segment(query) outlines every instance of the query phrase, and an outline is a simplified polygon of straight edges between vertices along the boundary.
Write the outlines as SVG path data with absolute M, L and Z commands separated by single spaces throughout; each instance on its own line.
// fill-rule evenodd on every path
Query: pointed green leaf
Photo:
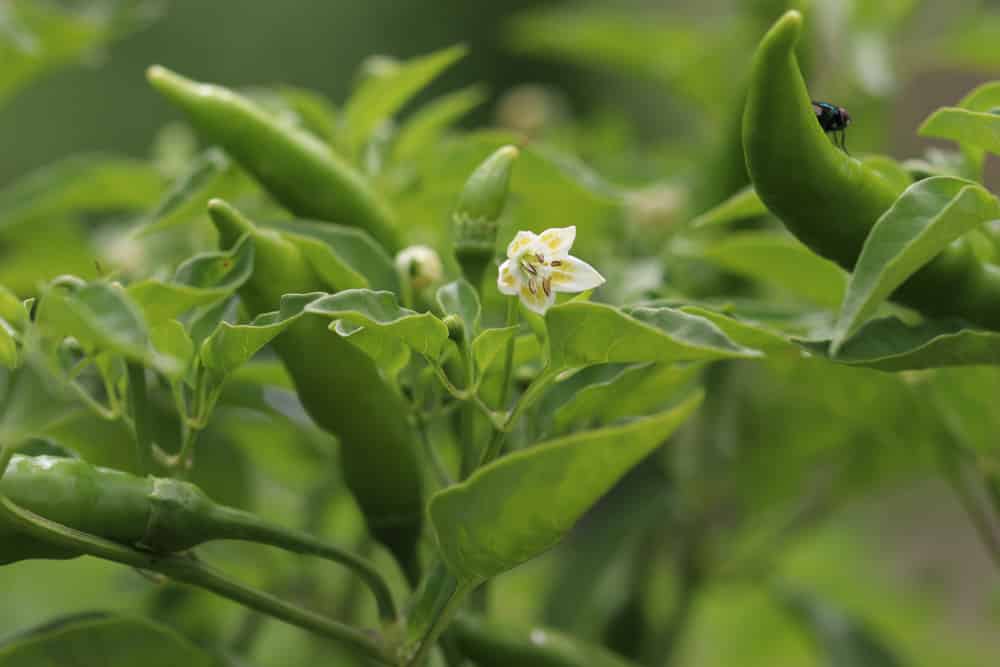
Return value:
M 220 381 L 248 361 L 265 345 L 279 335 L 304 313 L 308 305 L 323 294 L 320 293 L 292 294 L 283 296 L 278 311 L 263 313 L 246 324 L 231 324 L 227 322 L 221 322 L 213 333 L 201 343 L 200 358 L 204 367 Z
M 1000 81 L 993 81 L 982 84 L 974 89 L 962 99 L 958 105 L 961 108 L 973 111 L 989 111 L 996 108 L 1000 108 Z
M 314 270 L 327 283 L 331 290 L 366 288 L 400 292 L 399 278 L 391 257 L 372 237 L 363 230 L 330 223 L 297 219 L 289 221 L 279 221 L 263 223 L 266 227 L 278 230 L 289 240 L 296 244 L 304 254 Z
M 193 308 L 206 306 L 224 299 L 232 294 L 252 276 L 254 257 L 254 245 L 248 234 L 242 238 L 228 251 L 202 253 L 191 258 L 179 267 L 173 279 L 168 282 L 155 279 L 147 279 L 128 286 L 127 292 L 142 308 L 147 321 L 153 324 L 171 320 Z
M 395 381 L 398 375 L 409 363 L 411 356 L 411 350 L 402 340 L 385 335 L 377 329 L 373 329 L 342 320 L 336 320 L 330 324 L 330 329 L 364 351 L 374 362 L 377 368 L 386 376 Z
M 406 119 L 400 128 L 393 149 L 393 160 L 403 162 L 417 159 L 421 152 L 430 149 L 441 136 L 445 132 L 461 118 L 486 100 L 486 92 L 480 86 L 471 86 L 461 90 L 442 96 L 423 106 Z
M 680 390 L 689 388 L 701 372 L 701 364 L 676 365 L 672 364 L 642 364 L 622 368 L 610 379 L 598 381 L 576 389 L 568 401 L 559 406 L 552 415 L 552 434 L 564 433 L 578 425 L 594 427 L 613 422 L 626 417 L 648 414 L 673 401 Z
M 519 332 L 519 327 L 515 325 L 510 327 L 486 329 L 473 340 L 473 355 L 480 374 L 484 373 L 505 349 L 507 344 Z M 533 336 L 531 340 L 537 340 Z
M 8 324 L 15 328 L 20 328 L 24 326 L 28 319 L 28 311 L 22 301 L 11 291 L 2 285 L 0 285 L 0 318 L 6 320 Z
M 943 320 L 926 321 L 916 326 L 908 326 L 896 318 L 882 318 L 869 321 L 860 328 L 857 333 L 843 343 L 833 361 L 852 366 L 863 366 L 885 371 L 899 371 L 951 366 L 982 365 L 1000 365 L 1000 333 L 992 331 L 971 328 L 963 322 Z M 820 356 L 829 356 L 830 340 L 815 341 L 798 341 L 809 351 Z
M 990 112 L 973 111 L 956 107 L 943 107 L 931 114 L 918 130 L 919 135 L 952 140 L 961 144 L 985 150 L 994 154 L 1000 154 L 1000 115 Z
M 752 186 L 747 186 L 713 208 L 701 214 L 691 221 L 690 225 L 695 228 L 714 226 L 761 216 L 768 215 L 769 211 L 760 199 Z
M 98 663 L 105 667 L 131 667 L 138 664 L 148 667 L 218 667 L 219 663 L 213 657 L 171 630 L 144 619 L 119 616 L 87 616 L 24 635 L 18 639 L 0 646 L 0 667 L 85 667 Z
M 748 277 L 777 287 L 821 305 L 836 308 L 842 301 L 847 282 L 847 274 L 834 263 L 815 254 L 787 233 L 763 232 L 740 232 L 729 234 L 721 240 L 710 243 L 686 243 L 675 246 L 675 252 L 681 255 L 703 260 Z
M 5 446 L 15 446 L 27 438 L 41 434 L 58 422 L 72 417 L 77 411 L 78 404 L 69 394 L 62 382 L 47 371 L 43 363 L 29 353 L 18 368 L 10 371 L 0 368 L 0 442 Z
M 378 126 L 393 115 L 415 95 L 446 69 L 466 54 L 463 46 L 456 46 L 388 67 L 387 71 L 370 74 L 352 94 L 343 111 L 342 119 L 346 144 L 352 156 L 356 156 Z
M 919 181 L 902 193 L 891 208 L 882 215 L 868 235 L 851 278 L 833 337 L 833 354 L 843 342 L 893 291 L 958 237 L 985 222 L 1000 217 L 1000 207 L 995 197 L 979 185 L 959 179 L 941 176 Z
M 626 363 L 663 362 L 756 357 L 761 353 L 732 342 L 721 330 L 708 320 L 673 309 L 638 307 L 625 311 L 601 304 L 582 302 L 571 302 L 550 308 L 545 317 L 549 338 L 551 371 L 595 364 L 621 362 Z
M 466 279 L 460 279 L 441 286 L 436 293 L 436 300 L 444 315 L 457 315 L 463 323 L 465 340 L 467 344 L 478 335 L 481 313 L 481 307 L 477 291 Z
M 472 582 L 488 579 L 538 555 L 555 545 L 585 512 L 593 506 L 622 476 L 659 446 L 700 404 L 702 397 L 700 391 L 669 411 L 619 426 L 574 434 L 516 452 L 477 471 L 467 480 L 439 492 L 431 498 L 428 511 L 443 559 L 454 575 L 461 581 Z
M 448 330 L 441 320 L 429 313 L 419 313 L 400 307 L 392 292 L 353 289 L 322 297 L 308 305 L 307 312 L 333 319 L 343 319 L 403 341 L 416 352 L 434 359 L 439 357 L 448 338 Z
M 162 356 L 173 360 L 170 378 L 175 381 L 183 377 L 190 366 L 194 353 L 194 345 L 190 337 L 182 324 L 176 320 L 169 320 L 150 328 L 150 338 L 154 349 Z
M 173 183 L 150 214 L 143 227 L 138 230 L 140 236 L 162 231 L 183 223 L 196 216 L 205 214 L 207 203 L 212 197 L 221 197 L 230 198 L 238 191 L 240 183 L 246 182 L 231 161 L 221 149 L 213 147 L 196 156 L 191 162 L 186 172 Z

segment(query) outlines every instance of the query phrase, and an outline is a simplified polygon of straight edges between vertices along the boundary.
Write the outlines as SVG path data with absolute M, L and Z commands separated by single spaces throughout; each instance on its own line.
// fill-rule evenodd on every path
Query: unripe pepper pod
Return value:
M 793 10 L 783 15 L 763 38 L 754 58 L 743 121 L 743 144 L 748 171 L 755 189 L 763 202 L 797 238 L 817 253 L 832 260 L 851 271 L 869 233 L 880 216 L 891 207 L 901 193 L 900 187 L 834 146 L 820 127 L 797 62 L 795 48 L 802 30 L 802 14 Z M 895 291 L 893 298 L 930 316 L 958 316 L 984 326 L 1000 329 L 1000 270 L 979 262 L 965 239 L 958 239 Z
M 152 66 L 147 72 L 147 78 L 154 88 L 183 110 L 197 130 L 222 147 L 262 184 L 281 204 L 300 217 L 331 221 L 364 229 L 392 253 L 399 248 L 399 242 L 391 211 L 370 186 L 361 173 L 320 140 L 305 132 L 282 123 L 273 115 L 249 99 L 225 87 L 193 81 L 160 66 Z
M 487 268 L 493 260 L 498 226 L 497 221 L 502 213 L 508 197 L 513 163 L 520 151 L 514 146 L 508 145 L 497 150 L 476 168 L 465 183 L 453 215 L 454 225 L 454 252 L 467 280 L 475 286 L 480 285 Z

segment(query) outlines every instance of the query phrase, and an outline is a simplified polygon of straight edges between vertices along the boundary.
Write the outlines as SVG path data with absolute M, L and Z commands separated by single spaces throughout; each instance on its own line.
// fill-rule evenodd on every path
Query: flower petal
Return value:
M 580 292 L 598 287 L 605 282 L 604 277 L 595 269 L 587 263 L 575 257 L 568 256 L 560 260 L 559 266 L 553 268 L 552 275 L 552 287 L 554 291 L 563 292 Z
M 500 265 L 498 274 L 497 287 L 501 293 L 509 295 L 514 295 L 518 294 L 521 282 L 518 275 L 511 268 L 511 260 L 506 260 Z
M 531 232 L 522 230 L 518 232 L 508 246 L 507 253 L 507 258 L 514 258 L 525 250 L 534 242 L 538 241 L 538 236 Z
M 540 242 L 546 247 L 546 254 L 553 256 L 557 258 L 567 255 L 571 247 L 575 240 L 576 230 L 575 226 L 560 228 L 551 228 L 544 231 L 539 237 Z
M 546 310 L 555 303 L 555 294 L 554 290 L 545 291 L 540 280 L 534 279 L 522 284 L 518 294 L 522 302 L 528 309 L 541 315 L 544 315 Z

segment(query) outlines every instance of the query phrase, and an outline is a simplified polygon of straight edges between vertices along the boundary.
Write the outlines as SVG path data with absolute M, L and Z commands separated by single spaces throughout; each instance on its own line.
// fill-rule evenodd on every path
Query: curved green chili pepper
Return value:
M 271 545 L 299 553 L 314 555 L 346 565 L 368 584 L 375 595 L 381 617 L 385 620 L 396 619 L 395 605 L 387 585 L 372 565 L 353 554 L 323 543 L 306 534 L 271 525 L 253 514 L 215 503 L 197 487 L 187 482 L 167 478 L 139 477 L 120 471 L 92 466 L 83 460 L 42 456 L 35 457 L 14 455 L 0 481 L 0 495 L 42 517 L 77 530 L 122 544 L 160 553 L 183 551 L 212 540 L 242 540 Z M 73 558 L 82 554 L 22 534 L 15 526 L 5 524 L 0 514 L 0 565 L 32 558 L 57 559 Z
M 156 89 L 184 111 L 197 129 L 228 152 L 288 209 L 300 217 L 331 221 L 363 228 L 391 252 L 398 250 L 400 244 L 391 213 L 358 171 L 319 140 L 305 132 L 281 123 L 272 115 L 248 99 L 225 87 L 193 81 L 158 65 L 147 70 L 147 78 Z
M 834 147 L 818 123 L 794 51 L 802 29 L 802 15 L 796 11 L 788 11 L 764 37 L 755 56 L 743 122 L 743 143 L 748 170 L 759 197 L 793 234 L 814 251 L 850 269 L 854 266 L 868 233 L 882 214 L 893 204 L 902 191 L 881 174 Z M 959 316 L 990 328 L 1000 328 L 1000 269 L 979 262 L 965 239 L 959 239 L 901 286 L 894 298 L 931 316 Z
M 344 478 L 360 506 L 373 535 L 392 551 L 412 580 L 416 580 L 416 550 L 421 531 L 423 502 L 421 470 L 407 417 L 408 408 L 401 396 L 386 382 L 371 359 L 355 345 L 328 330 L 328 322 L 320 318 L 304 317 L 295 322 L 273 342 L 292 379 L 304 408 L 318 425 L 338 437 Z M 259 229 L 223 200 L 210 201 L 209 212 L 220 233 L 220 243 L 226 247 L 248 232 L 256 245 L 254 272 L 238 293 L 248 309 L 254 315 L 276 309 L 283 294 L 321 291 L 325 286 L 297 247 L 275 231 Z

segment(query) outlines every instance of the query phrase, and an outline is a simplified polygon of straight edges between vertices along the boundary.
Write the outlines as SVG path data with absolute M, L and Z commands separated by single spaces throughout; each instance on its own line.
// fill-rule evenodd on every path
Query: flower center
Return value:
M 552 289 L 552 270 L 562 265 L 562 261 L 557 259 L 548 259 L 542 252 L 534 251 L 528 251 L 519 256 L 517 260 L 517 267 L 521 274 L 523 281 L 527 283 L 528 288 L 531 294 L 537 294 L 538 290 L 542 290 L 546 296 L 550 296 Z

